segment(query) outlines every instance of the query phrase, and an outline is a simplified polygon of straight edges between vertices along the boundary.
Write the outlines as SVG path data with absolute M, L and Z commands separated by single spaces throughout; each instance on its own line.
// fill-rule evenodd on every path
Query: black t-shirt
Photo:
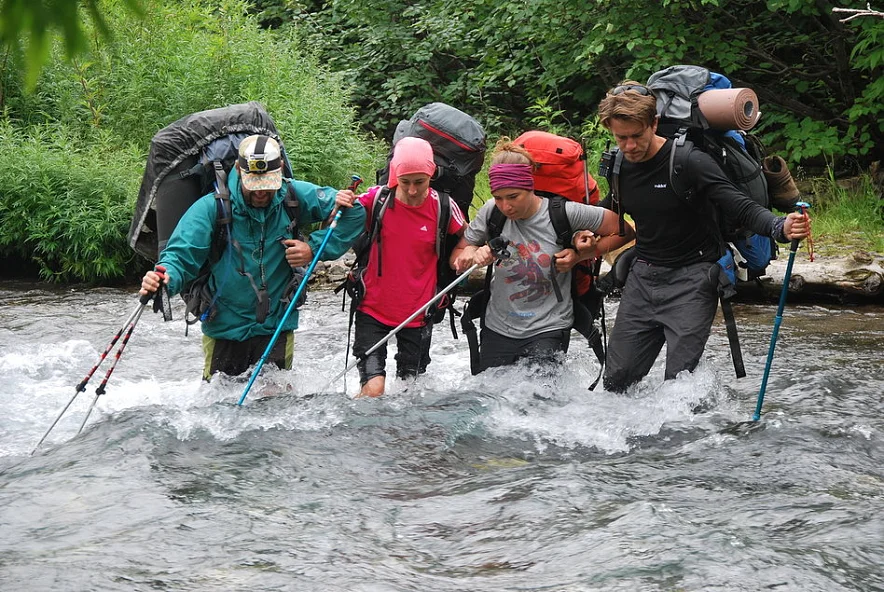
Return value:
M 653 264 L 668 267 L 679 267 L 702 261 L 715 262 L 723 255 L 723 247 L 713 212 L 713 202 L 730 216 L 741 221 L 743 226 L 759 234 L 770 236 L 776 219 L 774 215 L 738 190 L 727 178 L 712 158 L 700 150 L 692 150 L 688 158 L 687 171 L 694 190 L 694 197 L 690 203 L 670 189 L 669 164 L 672 141 L 668 139 L 655 156 L 646 162 L 634 163 L 623 159 L 619 181 L 620 194 L 624 211 L 633 218 L 636 228 L 636 246 L 638 257 Z

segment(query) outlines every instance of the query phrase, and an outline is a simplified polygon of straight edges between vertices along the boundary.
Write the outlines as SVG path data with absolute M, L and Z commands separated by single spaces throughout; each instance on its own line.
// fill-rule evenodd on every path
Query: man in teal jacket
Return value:
M 286 296 L 291 297 L 292 269 L 309 264 L 328 230 L 314 231 L 304 242 L 290 232 L 290 217 L 283 203 L 291 186 L 298 203 L 298 225 L 302 226 L 327 220 L 335 204 L 336 189 L 282 177 L 282 157 L 278 142 L 266 136 L 250 136 L 241 142 L 236 165 L 228 177 L 233 235 L 220 257 L 211 267 L 207 286 L 212 295 L 212 309 L 203 320 L 204 380 L 219 371 L 229 375 L 241 374 L 260 359 L 287 308 Z M 218 217 L 216 199 L 213 193 L 200 198 L 181 218 L 160 257 L 157 266 L 165 267 L 165 276 L 149 270 L 143 278 L 141 294 L 154 293 L 160 286 L 160 281 L 166 282 L 170 294 L 176 294 L 196 278 L 209 258 Z M 322 254 L 323 260 L 333 260 L 344 254 L 365 227 L 365 213 L 363 207 L 345 208 Z M 281 368 L 291 369 L 294 337 L 293 332 L 298 326 L 298 310 L 289 315 L 268 359 Z

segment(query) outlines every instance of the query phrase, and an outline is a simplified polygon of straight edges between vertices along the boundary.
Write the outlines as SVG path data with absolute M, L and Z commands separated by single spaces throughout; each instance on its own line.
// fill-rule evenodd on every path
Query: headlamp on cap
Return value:
M 281 160 L 279 157 L 268 160 L 265 154 L 252 154 L 246 158 L 244 157 L 239 157 L 238 160 L 241 170 L 253 174 L 262 174 L 274 170 L 279 169 L 281 165 Z

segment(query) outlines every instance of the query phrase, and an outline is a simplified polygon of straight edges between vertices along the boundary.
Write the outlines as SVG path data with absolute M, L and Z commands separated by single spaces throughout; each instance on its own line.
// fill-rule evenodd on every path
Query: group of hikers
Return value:
M 468 223 L 460 206 L 430 186 L 437 169 L 431 144 L 417 137 L 404 137 L 394 144 L 387 181 L 361 194 L 283 177 L 283 151 L 273 138 L 257 134 L 240 142 L 237 161 L 227 180 L 232 220 L 231 245 L 214 263 L 210 258 L 217 215 L 215 196 L 207 195 L 191 206 L 178 223 L 155 268 L 142 278 L 141 295 L 152 294 L 165 284 L 172 295 L 180 292 L 210 261 L 211 286 L 225 286 L 212 318 L 202 323 L 205 380 L 216 373 L 241 374 L 260 359 L 276 331 L 282 331 L 267 360 L 286 370 L 292 366 L 297 309 L 278 327 L 287 309 L 282 299 L 290 285 L 293 269 L 309 264 L 320 249 L 323 261 L 340 258 L 371 226 L 372 218 L 383 212 L 360 275 L 361 295 L 355 308 L 353 349 L 362 386 L 358 396 L 381 396 L 385 390 L 387 346 L 374 347 L 440 290 L 437 269 L 444 254 L 437 229 L 446 202 L 450 209 L 444 234 L 458 241 L 445 263 L 459 275 L 476 266 L 494 265 L 481 324 L 478 370 L 507 365 L 523 359 L 554 365 L 568 349 L 575 318 L 570 274 L 577 263 L 597 259 L 635 240 L 634 252 L 606 350 L 603 385 L 609 392 L 622 392 L 648 374 L 665 342 L 666 348 L 665 379 L 696 369 L 708 339 L 720 295 L 719 262 L 726 247 L 709 213 L 713 205 L 751 231 L 783 243 L 809 236 L 810 220 L 800 212 L 778 217 L 740 191 L 707 153 L 691 149 L 685 168 L 692 199 L 686 200 L 671 187 L 670 164 L 673 141 L 657 134 L 658 116 L 656 95 L 645 85 L 627 80 L 606 93 L 598 108 L 601 124 L 610 131 L 622 155 L 616 193 L 595 206 L 566 200 L 562 206 L 573 234 L 569 246 L 563 248 L 551 210 L 561 205 L 535 192 L 536 161 L 528 150 L 504 137 L 495 146 L 488 175 L 492 197 Z M 424 373 L 429 363 L 434 307 L 396 332 L 396 377 L 407 378 Z M 312 232 L 305 240 L 293 234 L 283 205 L 295 194 L 302 224 L 324 223 L 339 209 L 337 224 Z M 499 236 L 506 240 L 506 257 L 492 244 Z M 503 223 L 495 222 L 495 209 L 504 215 Z M 634 225 L 623 224 L 623 214 L 629 215 Z

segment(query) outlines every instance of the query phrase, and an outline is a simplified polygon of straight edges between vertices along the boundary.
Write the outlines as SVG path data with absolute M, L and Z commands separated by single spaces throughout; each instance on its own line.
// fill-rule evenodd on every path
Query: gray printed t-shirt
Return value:
M 564 300 L 559 303 L 552 285 L 550 266 L 554 254 L 562 250 L 556 241 L 556 235 L 549 214 L 549 199 L 542 199 L 540 208 L 529 220 L 505 220 L 501 235 L 510 241 L 510 257 L 495 267 L 491 285 L 491 297 L 485 314 L 485 324 L 491 330 L 506 337 L 521 339 L 532 337 L 548 331 L 567 329 L 573 325 L 573 310 L 571 298 L 571 272 L 561 274 L 557 273 L 555 277 Z M 603 221 L 604 208 L 567 201 L 565 210 L 573 231 L 584 229 L 596 231 Z M 493 200 L 489 200 L 480 209 L 465 231 L 466 242 L 475 246 L 482 246 L 489 241 L 487 222 L 495 205 Z

